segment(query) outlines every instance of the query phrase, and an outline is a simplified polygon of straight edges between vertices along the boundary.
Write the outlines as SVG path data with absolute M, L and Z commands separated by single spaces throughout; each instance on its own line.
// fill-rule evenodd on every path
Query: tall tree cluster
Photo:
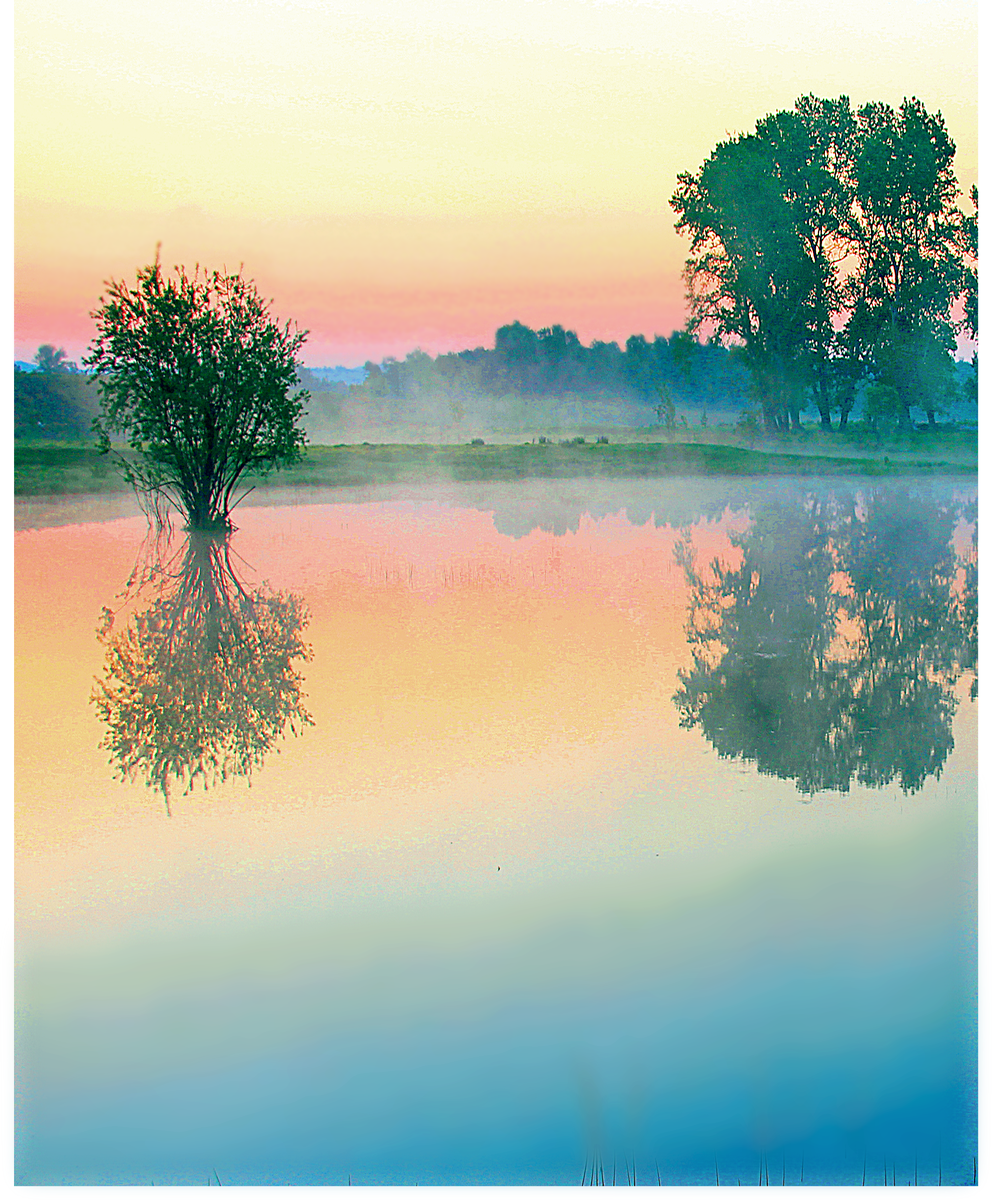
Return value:
M 836 410 L 843 428 L 861 389 L 866 393 L 869 417 L 892 416 L 908 424 L 912 405 L 924 409 L 931 424 L 954 389 L 952 354 L 958 332 L 977 337 L 977 190 L 972 189 L 972 213 L 962 211 L 953 165 L 955 148 L 939 113 L 931 115 L 917 98 L 904 100 L 899 108 L 872 102 L 854 111 L 847 96 L 832 101 L 804 95 L 792 109 L 762 118 L 753 132 L 719 143 L 697 173 L 681 173 L 671 203 L 677 215 L 676 229 L 691 240 L 685 272 L 691 332 L 707 324 L 724 344 L 739 345 L 767 426 L 780 429 L 799 425 L 799 411 L 812 399 L 827 429 Z

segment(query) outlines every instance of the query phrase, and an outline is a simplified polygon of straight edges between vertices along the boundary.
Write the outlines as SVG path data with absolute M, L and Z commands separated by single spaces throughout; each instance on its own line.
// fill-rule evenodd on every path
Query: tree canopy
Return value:
M 412 407 L 431 396 L 464 401 L 482 397 L 489 401 L 510 396 L 526 398 L 538 409 L 544 399 L 568 394 L 591 398 L 610 396 L 643 401 L 654 407 L 659 385 L 673 391 L 680 404 L 731 407 L 742 399 L 748 376 L 728 350 L 714 343 L 701 343 L 683 330 L 676 330 L 670 338 L 632 334 L 624 345 L 596 340 L 584 346 L 576 332 L 557 325 L 536 330 L 516 321 L 495 330 L 495 347 L 440 354 L 435 358 L 415 349 L 403 361 L 388 357 L 380 363 L 365 362 L 366 381 L 350 391 L 371 401 L 402 400 Z
M 65 350 L 46 343 L 39 346 L 34 359 L 40 372 L 57 374 L 68 372 L 75 372 L 77 369 L 75 364 L 69 360 Z
M 905 99 L 899 109 L 873 102 L 853 111 L 846 96 L 833 101 L 805 95 L 791 109 L 761 119 L 753 132 L 719 143 L 698 172 L 681 174 L 671 203 L 678 217 L 676 228 L 691 239 L 685 273 L 692 331 L 707 323 L 725 343 L 741 345 L 767 425 L 779 429 L 799 424 L 799 410 L 812 398 L 827 428 L 832 410 L 839 407 L 844 425 L 859 385 L 874 383 L 876 400 L 905 423 L 912 405 L 924 408 L 931 422 L 953 386 L 950 353 L 956 332 L 977 327 L 977 250 L 977 191 L 973 216 L 958 208 L 958 189 L 953 170 L 954 145 L 939 114 L 929 114 L 919 99 Z
M 172 277 L 165 277 L 157 260 L 137 273 L 136 286 L 112 280 L 93 315 L 98 329 L 84 364 L 96 374 L 101 388 L 101 414 L 97 423 L 103 451 L 110 451 L 112 434 L 122 436 L 133 454 L 121 460 L 126 477 L 139 491 L 168 499 L 182 511 L 191 530 L 228 529 L 236 491 L 247 473 L 261 475 L 299 459 L 305 439 L 300 423 L 308 393 L 296 389 L 300 364 L 296 359 L 307 333 L 275 320 L 253 283 L 236 274 L 197 270 L 191 277 L 181 265 Z

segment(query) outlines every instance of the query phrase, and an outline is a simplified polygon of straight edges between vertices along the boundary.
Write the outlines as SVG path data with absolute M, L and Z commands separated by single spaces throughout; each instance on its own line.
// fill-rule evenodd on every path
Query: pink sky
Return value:
M 154 257 L 156 233 L 161 240 L 163 263 L 195 263 L 199 247 L 214 246 L 211 265 L 243 266 L 282 317 L 291 317 L 311 332 L 303 355 L 307 365 L 355 365 L 419 347 L 432 354 L 491 344 L 497 327 L 518 319 L 536 328 L 557 323 L 577 330 L 585 343 L 595 339 L 624 341 L 633 332 L 668 335 L 683 323 L 680 245 L 670 230 L 667 246 L 659 219 L 646 217 L 549 219 L 545 217 L 401 218 L 386 216 L 305 222 L 222 221 L 195 210 L 114 220 L 106 213 L 54 205 L 20 213 L 18 225 L 26 261 L 18 275 L 16 357 L 30 361 L 39 342 L 58 342 L 74 359 L 82 355 L 92 333 L 91 312 L 106 277 L 133 279 L 135 266 Z
M 211 0 L 135 0 L 124 9 L 113 0 L 18 0 L 15 36 L 15 357 L 30 360 L 41 342 L 53 342 L 78 360 L 91 337 L 90 313 L 108 276 L 131 279 L 162 242 L 165 263 L 243 266 L 273 300 L 275 312 L 310 329 L 307 365 L 357 365 L 370 358 L 491 345 L 497 326 L 518 319 L 534 327 L 557 323 L 576 330 L 584 342 L 669 333 L 684 322 L 681 268 L 686 252 L 668 203 L 680 171 L 696 170 L 717 142 L 809 93 L 897 103 L 912 94 L 943 114 L 958 146 L 957 171 L 964 190 L 977 178 L 977 5 L 895 0 L 824 0 L 813 19 L 795 0 L 715 0 L 705 9 L 669 0 L 496 0 L 482 7 L 443 0 Z

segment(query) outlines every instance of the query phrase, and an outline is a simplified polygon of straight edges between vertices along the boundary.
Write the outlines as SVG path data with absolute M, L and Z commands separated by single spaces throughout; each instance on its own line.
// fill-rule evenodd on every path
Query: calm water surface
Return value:
M 844 1183 L 971 1183 L 975 1173 L 977 538 L 973 485 L 668 480 L 284 494 L 240 512 L 229 543 L 150 536 L 143 518 L 33 504 L 16 536 L 18 1179 L 21 1183 L 613 1183 Z

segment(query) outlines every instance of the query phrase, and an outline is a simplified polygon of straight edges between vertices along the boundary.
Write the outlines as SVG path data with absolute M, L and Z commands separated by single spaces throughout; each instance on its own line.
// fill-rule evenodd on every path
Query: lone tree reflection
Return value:
M 231 563 L 229 539 L 192 534 L 174 560 L 178 569 L 156 562 L 142 574 L 142 583 L 158 582 L 158 596 L 149 606 L 135 613 L 123 628 L 115 629 L 115 615 L 108 608 L 99 637 L 107 648 L 103 679 L 97 680 L 92 699 L 108 730 L 100 746 L 108 750 L 116 772 L 122 779 L 141 779 L 162 791 L 168 815 L 173 784 L 188 792 L 198 780 L 206 787 L 230 776 L 250 776 L 288 726 L 295 733 L 313 721 L 302 702 L 302 677 L 295 664 L 309 659 L 310 651 L 301 638 L 309 617 L 300 597 L 262 587 L 249 592 L 238 579 Z
M 957 703 L 954 687 L 963 669 L 976 667 L 973 630 L 974 570 L 957 558 L 951 544 L 962 506 L 925 497 L 894 496 L 881 492 L 827 501 L 807 492 L 754 510 L 750 530 L 731 539 L 741 554 L 737 567 L 716 560 L 701 573 L 690 537 L 682 540 L 677 552 L 691 590 L 687 634 L 694 658 L 674 698 L 684 728 L 699 727 L 721 756 L 754 761 L 759 771 L 794 780 L 800 793 L 811 794 L 823 789 L 849 790 L 852 780 L 871 787 L 897 781 L 905 792 L 916 792 L 930 775 L 938 775 L 953 746 L 952 723 Z

